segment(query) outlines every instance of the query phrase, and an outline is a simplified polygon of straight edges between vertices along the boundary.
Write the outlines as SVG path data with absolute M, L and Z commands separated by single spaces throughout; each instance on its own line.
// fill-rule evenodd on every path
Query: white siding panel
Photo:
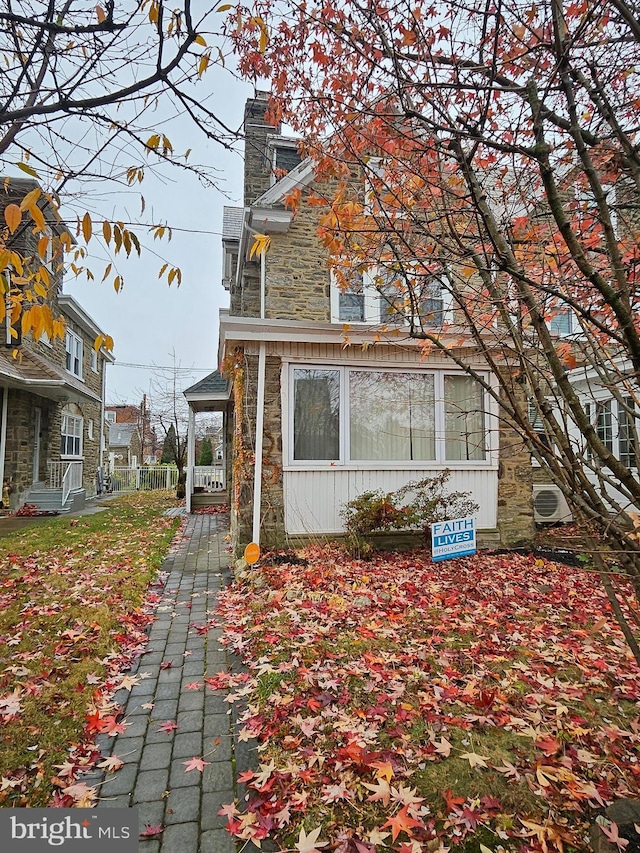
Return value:
M 382 471 L 329 469 L 320 471 L 301 471 L 289 470 L 284 472 L 285 522 L 286 532 L 291 535 L 316 535 L 340 533 L 344 530 L 340 510 L 346 503 L 365 491 L 381 489 L 387 491 L 396 490 L 410 481 L 429 476 L 427 471 L 386 470 Z M 452 471 L 447 486 L 449 491 L 465 491 L 471 493 L 471 497 L 480 507 L 477 517 L 478 529 L 495 529 L 497 510 L 497 472 L 493 470 L 462 470 Z

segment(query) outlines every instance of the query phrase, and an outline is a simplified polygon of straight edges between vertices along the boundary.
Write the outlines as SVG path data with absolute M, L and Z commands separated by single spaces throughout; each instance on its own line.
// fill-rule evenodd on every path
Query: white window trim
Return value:
M 411 321 L 407 316 L 401 321 L 384 315 L 384 299 L 373 283 L 376 275 L 376 270 L 363 274 L 364 320 L 350 320 L 340 319 L 339 310 L 339 299 L 341 291 L 333 271 L 331 273 L 330 298 L 331 323 L 342 325 L 368 326 L 373 325 L 388 325 L 394 327 L 408 327 Z M 442 290 L 443 312 L 443 325 L 453 323 L 453 300 L 449 291 L 445 286 Z M 434 274 L 434 279 L 439 277 Z M 440 325 L 433 328 L 440 328 Z
M 81 380 L 83 379 L 83 369 L 84 343 L 81 337 L 71 329 L 67 329 L 65 337 L 65 368 L 67 355 L 71 355 L 71 363 L 73 368 L 73 361 L 78 354 L 77 348 L 79 345 L 79 372 L 77 373 L 72 369 L 67 368 L 67 371 L 72 375 Z
M 605 391 L 600 393 L 596 393 L 591 396 L 585 396 L 581 398 L 581 404 L 585 410 L 588 404 L 594 407 L 590 413 L 590 421 L 593 427 L 597 430 L 598 405 L 604 403 L 611 402 L 611 452 L 616 459 L 620 460 L 620 410 L 619 401 Z M 630 470 L 639 470 L 632 465 Z M 637 420 L 636 422 L 636 428 L 638 431 Z
M 90 364 L 92 372 L 98 373 L 98 354 L 96 350 L 92 347 L 90 351 L 91 355 L 90 356 Z
M 486 453 L 484 460 L 445 460 L 445 426 L 444 375 L 467 376 L 466 372 L 453 370 L 445 366 L 432 366 L 426 369 L 411 365 L 385 366 L 370 363 L 330 361 L 318 363 L 291 360 L 282 363 L 281 401 L 283 418 L 283 471 L 366 470 L 395 470 L 436 471 L 445 469 L 456 470 L 497 470 L 499 434 L 497 419 L 497 404 L 491 394 L 484 392 Z M 347 459 L 346 449 L 348 421 L 347 408 L 345 404 L 349 369 L 377 372 L 418 373 L 433 374 L 435 381 L 435 438 L 436 458 L 432 460 L 353 461 Z M 294 373 L 295 369 L 329 370 L 338 369 L 340 373 L 340 458 L 336 460 L 297 460 L 293 459 L 294 411 Z M 478 374 L 495 389 L 496 381 L 486 371 L 478 370 Z
M 62 436 L 70 436 L 73 438 L 79 438 L 80 443 L 79 452 L 78 454 L 61 453 L 60 456 L 61 460 L 78 460 L 83 458 L 84 444 L 83 440 L 84 420 L 81 416 L 69 413 L 63 412 L 62 416 L 60 437 L 62 442 Z M 79 422 L 79 436 L 67 432 L 63 432 L 63 427 L 65 423 L 65 419 L 72 419 L 75 421 Z

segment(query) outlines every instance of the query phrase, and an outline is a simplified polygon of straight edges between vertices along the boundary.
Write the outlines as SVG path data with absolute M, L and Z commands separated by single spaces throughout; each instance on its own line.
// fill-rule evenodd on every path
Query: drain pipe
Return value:
M 266 368 L 266 342 L 260 341 L 259 348 L 257 382 L 255 452 L 253 503 L 253 517 L 252 540 L 255 544 L 260 545 L 260 522 L 262 483 L 262 475 L 263 463 L 262 459 L 263 445 L 264 407 Z M 266 302 L 266 253 L 263 249 L 261 253 L 260 272 L 260 318 L 265 320 Z

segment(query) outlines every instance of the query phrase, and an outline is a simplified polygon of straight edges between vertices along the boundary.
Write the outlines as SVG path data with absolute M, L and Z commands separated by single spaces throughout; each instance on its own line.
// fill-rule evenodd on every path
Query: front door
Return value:
M 41 439 L 41 409 L 37 406 L 34 410 L 34 436 L 33 459 L 32 481 L 35 483 L 39 482 L 40 455 Z

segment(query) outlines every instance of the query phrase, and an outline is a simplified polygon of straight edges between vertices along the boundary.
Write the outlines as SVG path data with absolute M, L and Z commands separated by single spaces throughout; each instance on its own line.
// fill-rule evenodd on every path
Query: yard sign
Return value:
M 468 555 L 476 553 L 476 533 L 474 516 L 435 523 L 431 525 L 432 543 L 432 560 L 435 561 Z

